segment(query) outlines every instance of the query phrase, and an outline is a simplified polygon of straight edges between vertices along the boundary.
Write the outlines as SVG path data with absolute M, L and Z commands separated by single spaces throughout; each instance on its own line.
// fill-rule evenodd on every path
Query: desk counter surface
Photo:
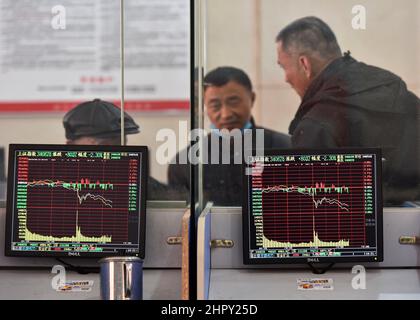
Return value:
M 52 273 L 48 270 L 0 270 L 0 300 L 12 299 L 25 300 L 31 299 L 50 300 L 96 300 L 100 299 L 100 282 L 99 274 L 93 273 L 84 275 L 69 271 L 66 274 L 66 281 L 75 280 L 94 280 L 93 289 L 89 292 L 76 293 L 78 292 L 57 292 L 52 288 L 52 284 L 53 277 L 58 275 Z M 181 299 L 181 269 L 143 269 L 143 300 L 165 300 L 163 299 L 176 300 Z
M 210 282 L 209 299 L 237 299 L 256 300 L 260 299 L 269 300 L 282 300 L 286 299 L 301 300 L 316 299 L 320 300 L 361 299 L 420 299 L 420 269 L 366 269 L 366 289 L 353 289 L 352 284 L 353 278 L 361 274 L 352 273 L 350 269 L 342 270 L 331 270 L 324 274 L 318 275 L 306 270 L 280 270 L 266 269 L 262 270 L 252 269 L 212 269 Z M 333 290 L 298 290 L 297 282 L 298 278 L 305 279 L 323 278 L 333 280 Z

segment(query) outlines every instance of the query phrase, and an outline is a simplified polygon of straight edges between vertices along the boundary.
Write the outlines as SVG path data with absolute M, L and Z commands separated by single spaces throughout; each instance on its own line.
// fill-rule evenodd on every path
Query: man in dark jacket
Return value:
M 251 81 L 245 72 L 239 69 L 231 67 L 220 67 L 209 72 L 204 79 L 204 102 L 208 116 L 211 122 L 211 133 L 204 138 L 203 145 L 208 147 L 205 157 L 207 161 L 203 166 L 203 182 L 204 202 L 211 201 L 216 205 L 223 206 L 242 206 L 242 182 L 243 176 L 242 163 L 245 152 L 251 148 L 251 143 L 248 147 L 244 138 L 244 131 L 249 128 L 252 135 L 252 147 L 261 149 L 263 147 L 269 149 L 274 148 L 285 148 L 290 147 L 290 139 L 287 135 L 257 126 L 251 116 L 251 110 L 256 97 L 253 91 Z M 179 159 L 187 159 L 188 148 L 180 152 L 176 158 L 176 164 L 169 165 L 168 176 L 169 185 L 175 188 L 189 189 L 189 164 L 181 164 Z M 243 147 L 235 150 L 235 143 L 239 143 L 228 133 L 232 133 L 236 128 Z M 258 145 L 258 133 L 265 137 L 263 146 Z M 229 144 L 229 151 L 222 148 Z
M 349 147 L 382 147 L 384 175 L 383 175 L 385 204 L 399 204 L 406 200 L 417 200 L 420 194 L 419 177 L 420 168 L 419 149 L 419 111 L 420 105 L 418 97 L 408 90 L 403 80 L 391 72 L 356 61 L 347 51 L 343 56 L 334 34 L 327 24 L 315 17 L 304 17 L 293 22 L 280 31 L 276 39 L 278 64 L 285 70 L 285 79 L 295 90 L 302 100 L 297 112 L 289 128 L 293 147 L 320 148 Z

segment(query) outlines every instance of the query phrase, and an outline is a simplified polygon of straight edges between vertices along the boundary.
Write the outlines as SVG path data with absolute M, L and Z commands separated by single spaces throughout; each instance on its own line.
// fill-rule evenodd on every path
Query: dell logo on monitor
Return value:
M 78 252 L 68 252 L 68 255 L 71 256 L 80 256 L 80 253 Z
M 307 258 L 307 261 L 308 263 L 313 262 L 319 262 L 319 259 L 317 258 Z

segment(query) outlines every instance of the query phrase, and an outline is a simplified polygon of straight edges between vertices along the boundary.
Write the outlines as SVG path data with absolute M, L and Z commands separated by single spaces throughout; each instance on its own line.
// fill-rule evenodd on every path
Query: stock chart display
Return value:
M 248 228 L 247 251 L 248 259 L 282 259 L 286 262 L 295 259 L 313 261 L 320 261 L 324 258 L 344 258 L 371 257 L 374 262 L 378 255 L 378 246 L 379 238 L 377 230 L 378 225 L 377 190 L 377 155 L 373 153 L 361 154 L 297 154 L 287 155 L 275 155 L 255 156 L 250 158 L 249 165 L 247 210 Z
M 11 240 L 11 251 L 29 252 L 66 253 L 70 256 L 84 255 L 82 253 L 111 253 L 120 252 L 134 255 L 139 252 L 140 197 L 142 152 L 134 152 L 48 150 L 14 150 L 14 177 Z

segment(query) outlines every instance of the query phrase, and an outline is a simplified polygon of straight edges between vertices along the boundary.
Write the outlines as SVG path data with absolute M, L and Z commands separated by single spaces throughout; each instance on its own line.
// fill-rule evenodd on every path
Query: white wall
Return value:
M 420 27 L 419 23 L 420 13 L 420 0 L 406 0 L 397 2 L 393 0 L 242 0 L 207 0 L 207 70 L 224 65 L 230 65 L 242 68 L 248 72 L 255 87 L 257 95 L 257 101 L 253 112 L 259 124 L 287 133 L 289 124 L 298 108 L 300 100 L 296 93 L 284 81 L 284 75 L 277 63 L 275 37 L 281 29 L 294 20 L 309 15 L 317 16 L 325 21 L 332 28 L 343 51 L 350 50 L 355 59 L 387 69 L 397 74 L 405 80 L 409 88 L 420 96 Z M 366 7 L 366 30 L 353 30 L 351 22 L 353 17 L 352 7 L 360 4 Z

